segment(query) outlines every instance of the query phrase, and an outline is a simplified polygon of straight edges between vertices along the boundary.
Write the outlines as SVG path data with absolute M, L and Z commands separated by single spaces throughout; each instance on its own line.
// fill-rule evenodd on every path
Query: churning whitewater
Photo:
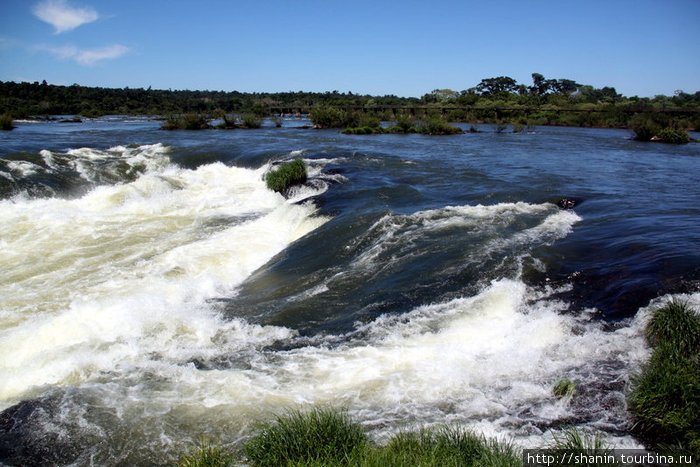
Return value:
M 517 135 L 510 140 L 471 147 L 478 140 L 387 135 L 365 140 L 322 131 L 300 139 L 299 130 L 265 130 L 200 136 L 170 134 L 160 143 L 120 145 L 127 123 L 99 124 L 101 146 L 91 146 L 88 134 L 71 136 L 72 148 L 55 149 L 46 135 L 44 148 L 0 154 L 0 362 L 0 408 L 5 416 L 0 435 L 10 461 L 113 465 L 172 462 L 192 442 L 203 437 L 236 445 L 246 438 L 257 421 L 289 409 L 323 405 L 345 408 L 378 442 L 401 430 L 448 423 L 470 427 L 488 436 L 512 440 L 521 446 L 538 446 L 562 425 L 600 431 L 617 446 L 639 446 L 629 434 L 625 399 L 630 377 L 648 356 L 642 330 L 650 310 L 667 292 L 630 314 L 607 319 L 593 301 L 599 290 L 587 291 L 576 278 L 591 278 L 596 267 L 612 271 L 607 281 L 628 292 L 647 279 L 641 273 L 627 284 L 615 268 L 636 258 L 624 243 L 639 244 L 631 229 L 605 230 L 607 203 L 603 184 L 595 194 L 562 164 L 548 163 L 546 149 L 535 159 L 506 167 L 491 154 L 494 143 L 512 158 L 549 136 Z M 310 180 L 282 195 L 266 189 L 265 174 L 281 161 L 304 159 Z M 581 209 L 560 209 L 551 193 L 564 183 L 590 198 Z M 609 259 L 587 264 L 584 252 L 615 234 L 618 244 Z M 577 396 L 563 399 L 552 395 L 552 385 L 562 377 L 576 382 Z M 700 304 L 700 295 L 691 291 L 682 297 Z M 155 130 L 144 134 L 156 141 L 164 136 Z M 661 244 L 644 247 L 662 252 Z
M 3 222 L 0 263 L 13 266 L 2 270 L 0 283 L 5 292 L 0 299 L 2 322 L 0 345 L 3 378 L 0 384 L 0 397 L 5 405 L 39 386 L 50 384 L 67 385 L 84 383 L 110 371 L 151 360 L 152 353 L 182 353 L 183 349 L 206 347 L 216 332 L 223 333 L 230 324 L 220 323 L 213 311 L 206 306 L 206 300 L 232 291 L 238 283 L 297 238 L 325 222 L 326 218 L 315 216 L 313 204 L 290 204 L 280 195 L 267 190 L 262 179 L 267 166 L 254 170 L 228 167 L 220 163 L 202 166 L 195 170 L 185 170 L 168 163 L 166 146 L 139 148 L 139 155 L 123 154 L 135 152 L 116 147 L 106 153 L 84 149 L 68 152 L 81 175 L 90 180 L 100 176 L 90 162 L 105 159 L 105 154 L 119 152 L 128 166 L 144 165 L 144 173 L 132 182 L 97 187 L 78 199 L 17 197 L 2 202 Z M 41 153 L 47 161 L 58 159 L 46 150 Z

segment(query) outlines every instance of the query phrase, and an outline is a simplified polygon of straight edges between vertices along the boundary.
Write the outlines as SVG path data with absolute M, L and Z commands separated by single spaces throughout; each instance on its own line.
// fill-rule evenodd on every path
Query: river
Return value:
M 700 306 L 700 144 L 677 146 L 632 141 L 627 130 L 539 127 L 518 133 L 478 124 L 479 132 L 448 136 L 406 135 L 344 135 L 335 130 L 301 129 L 306 120 L 286 119 L 280 129 L 269 123 L 257 130 L 161 131 L 159 121 L 136 117 L 105 117 L 80 123 L 18 122 L 16 130 L 0 133 L 0 416 L 0 461 L 9 464 L 168 464 L 201 437 L 238 447 L 257 422 L 292 409 L 319 406 L 343 407 L 379 443 L 398 431 L 446 423 L 464 426 L 524 447 L 541 445 L 565 425 L 602 433 L 613 445 L 636 448 L 624 402 L 631 378 L 650 353 L 641 334 L 650 309 L 675 295 Z M 309 182 L 284 196 L 266 189 L 264 175 L 274 164 L 302 157 L 309 171 Z M 551 387 L 563 377 L 577 384 L 573 398 L 555 398 Z

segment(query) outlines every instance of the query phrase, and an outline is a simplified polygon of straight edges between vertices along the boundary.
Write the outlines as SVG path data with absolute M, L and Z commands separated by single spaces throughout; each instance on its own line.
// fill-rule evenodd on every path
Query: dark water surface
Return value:
M 343 135 L 334 130 L 300 130 L 303 120 L 285 120 L 283 128 L 200 132 L 161 132 L 158 122 L 140 118 L 109 117 L 77 124 L 50 122 L 20 123 L 15 131 L 0 133 L 0 356 L 0 460 L 6 463 L 108 464 L 172 462 L 189 442 L 203 436 L 235 446 L 248 435 L 255 421 L 286 410 L 318 403 L 345 407 L 378 441 L 398 430 L 443 423 L 461 424 L 526 446 L 539 445 L 557 428 L 573 424 L 601 432 L 620 447 L 637 445 L 628 434 L 625 395 L 629 378 L 648 354 L 640 330 L 652 304 L 678 294 L 700 304 L 700 145 L 639 144 L 624 130 L 539 127 L 533 132 L 499 134 L 486 124 L 480 133 L 440 137 L 420 135 Z M 307 163 L 311 179 L 284 197 L 266 190 L 263 179 L 271 164 L 300 157 Z M 550 387 L 563 376 L 577 383 L 577 394 L 570 401 L 553 398 Z M 557 206 L 564 197 L 574 202 L 572 210 Z

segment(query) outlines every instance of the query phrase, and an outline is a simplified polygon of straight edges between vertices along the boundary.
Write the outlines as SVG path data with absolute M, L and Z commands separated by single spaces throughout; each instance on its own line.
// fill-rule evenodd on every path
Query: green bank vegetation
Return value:
M 280 165 L 275 169 L 269 172 L 266 176 L 266 184 L 269 189 L 278 192 L 283 192 L 293 185 L 306 182 L 307 176 L 306 165 L 302 159 L 296 159 L 293 161 L 284 163 Z
M 700 457 L 700 315 L 685 302 L 673 301 L 655 310 L 646 328 L 646 338 L 652 349 L 651 357 L 635 380 L 629 399 L 631 412 L 634 422 L 632 429 L 647 445 L 662 452 L 677 450 L 688 451 L 696 457 Z
M 344 411 L 327 408 L 315 408 L 308 411 L 291 411 L 270 421 L 257 426 L 252 437 L 237 451 L 228 451 L 211 444 L 199 444 L 189 453 L 181 456 L 178 466 L 185 467 L 248 465 L 257 467 L 310 466 L 402 467 L 406 466 L 457 467 L 469 466 L 514 467 L 523 465 L 521 451 L 508 442 L 490 439 L 459 427 L 442 426 L 414 431 L 399 432 L 382 445 L 371 442 L 360 425 L 350 419 Z M 541 448 L 562 450 L 589 455 L 601 455 L 609 452 L 609 448 L 598 435 L 582 434 L 574 428 L 566 428 L 549 443 Z
M 538 73 L 531 73 L 532 84 L 517 83 L 512 77 L 504 76 L 483 79 L 475 86 L 459 91 L 448 89 L 436 89 L 420 97 L 376 96 L 335 91 L 322 93 L 306 92 L 250 93 L 215 91 L 161 90 L 137 88 L 114 89 L 74 85 L 60 86 L 37 82 L 31 83 L 0 82 L 0 112 L 15 118 L 56 115 L 82 115 L 86 117 L 105 115 L 176 115 L 195 114 L 216 118 L 221 114 L 254 115 L 260 118 L 273 115 L 311 113 L 320 127 L 339 128 L 376 128 L 358 120 L 366 118 L 395 122 L 403 113 L 415 120 L 426 121 L 435 114 L 449 122 L 502 123 L 526 125 L 555 125 L 630 128 L 633 118 L 646 117 L 659 127 L 685 130 L 700 129 L 700 91 L 691 94 L 678 90 L 673 96 L 657 95 L 652 98 L 620 95 L 612 86 L 598 88 L 568 79 L 548 79 Z

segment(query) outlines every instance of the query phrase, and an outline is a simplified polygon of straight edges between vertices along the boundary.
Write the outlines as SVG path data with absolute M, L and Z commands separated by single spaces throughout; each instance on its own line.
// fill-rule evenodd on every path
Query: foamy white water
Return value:
M 5 291 L 0 298 L 1 321 L 0 340 L 0 399 L 3 406 L 32 394 L 32 389 L 46 384 L 79 385 L 119 366 L 137 364 L 151 353 L 197 346 L 232 324 L 222 323 L 204 301 L 228 292 L 291 242 L 327 221 L 316 216 L 313 204 L 295 205 L 267 189 L 262 179 L 267 166 L 256 170 L 228 167 L 219 163 L 188 171 L 168 164 L 166 147 L 155 145 L 146 148 L 152 162 L 144 174 L 132 183 L 98 187 L 79 199 L 15 199 L 0 202 L 3 221 L 0 232 L 0 287 Z M 107 157 L 104 152 L 81 149 L 72 152 L 77 162 Z M 143 150 L 128 160 L 143 158 Z M 115 150 L 126 157 L 124 147 Z

